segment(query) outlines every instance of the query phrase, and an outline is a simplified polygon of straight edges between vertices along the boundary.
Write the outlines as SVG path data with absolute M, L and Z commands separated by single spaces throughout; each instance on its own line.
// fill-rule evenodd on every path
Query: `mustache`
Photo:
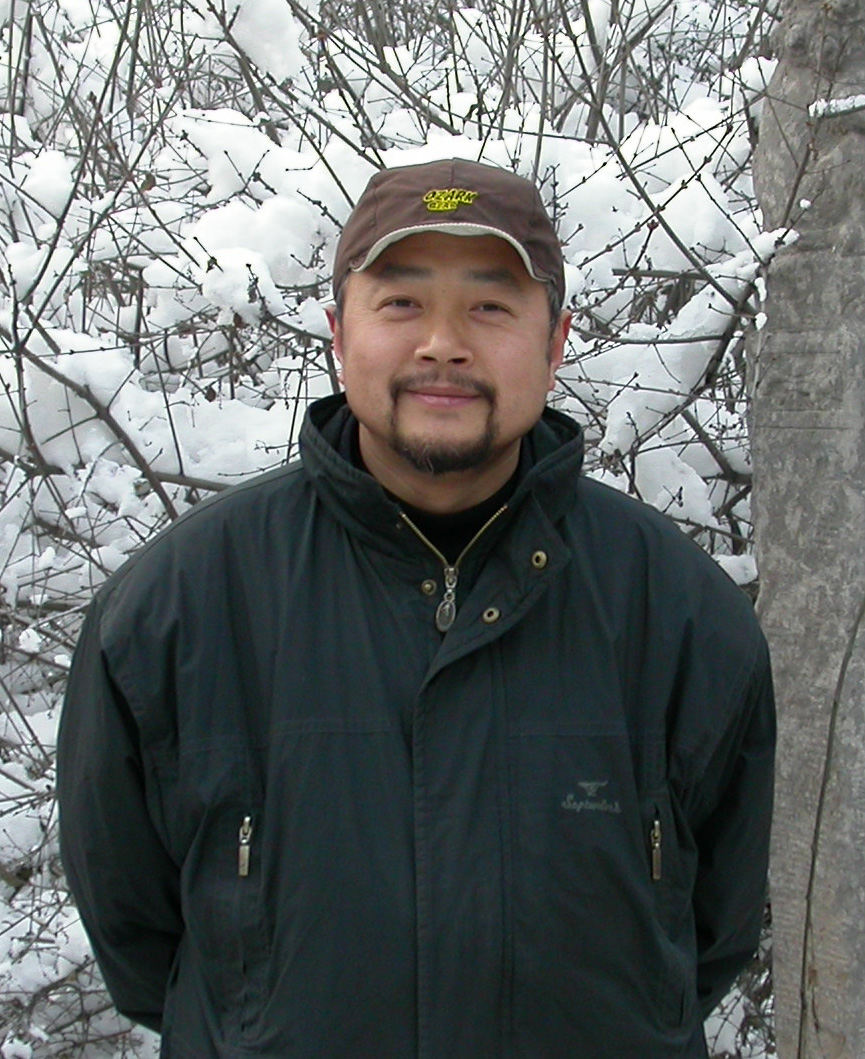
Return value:
M 462 372 L 448 372 L 430 371 L 403 376 L 395 379 L 391 382 L 390 389 L 391 398 L 395 401 L 402 394 L 410 390 L 418 389 L 428 385 L 440 385 L 451 386 L 464 391 L 475 394 L 485 399 L 494 407 L 497 397 L 496 390 L 489 384 Z

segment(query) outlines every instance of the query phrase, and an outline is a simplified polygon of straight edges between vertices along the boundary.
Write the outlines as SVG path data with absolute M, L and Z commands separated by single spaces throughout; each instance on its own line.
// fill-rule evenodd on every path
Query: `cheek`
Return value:
M 391 402 L 390 393 L 390 383 L 392 372 L 375 357 L 367 358 L 353 352 L 342 361 L 342 382 L 349 405 L 359 419 L 389 415 Z
M 498 399 L 500 414 L 504 417 L 509 417 L 517 421 L 533 423 L 540 415 L 545 405 L 551 384 L 552 371 L 545 358 L 541 364 L 534 364 L 522 371 L 515 370 L 500 379 L 498 387 Z
M 530 359 L 519 364 L 515 369 L 511 377 L 517 397 L 530 401 L 538 395 L 545 396 L 551 385 L 554 375 L 555 368 L 545 354 L 532 354 Z

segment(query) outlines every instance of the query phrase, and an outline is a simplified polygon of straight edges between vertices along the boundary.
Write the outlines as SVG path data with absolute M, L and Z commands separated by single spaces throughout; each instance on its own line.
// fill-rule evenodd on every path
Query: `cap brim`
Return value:
M 398 229 L 385 235 L 371 246 L 361 263 L 350 267 L 352 272 L 360 272 L 370 267 L 386 248 L 409 236 L 430 231 L 449 235 L 466 236 L 493 235 L 506 241 L 517 251 L 529 275 L 534 279 L 543 283 L 549 282 L 549 278 L 537 274 L 527 253 L 520 243 L 505 231 L 492 226 L 469 223 L 445 222 L 417 225 Z

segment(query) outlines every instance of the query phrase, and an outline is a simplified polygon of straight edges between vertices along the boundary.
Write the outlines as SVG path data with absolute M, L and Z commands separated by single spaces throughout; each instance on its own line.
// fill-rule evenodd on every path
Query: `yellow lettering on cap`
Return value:
M 478 192 L 466 189 L 454 188 L 447 189 L 431 189 L 422 198 L 429 212 L 453 212 L 461 205 L 472 204 L 478 196 Z

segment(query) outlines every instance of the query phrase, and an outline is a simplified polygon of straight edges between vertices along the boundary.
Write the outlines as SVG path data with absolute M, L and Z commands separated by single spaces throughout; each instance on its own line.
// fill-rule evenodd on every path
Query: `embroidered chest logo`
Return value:
M 447 189 L 431 189 L 422 198 L 429 212 L 452 212 L 462 205 L 471 205 L 477 198 L 479 192 L 458 188 L 451 188 Z
M 561 808 L 577 813 L 589 811 L 618 814 L 622 812 L 620 804 L 617 800 L 610 800 L 604 796 L 598 797 L 599 793 L 608 786 L 609 781 L 582 781 L 577 784 L 584 791 L 584 797 L 580 798 L 572 792 L 568 793 L 561 803 Z

